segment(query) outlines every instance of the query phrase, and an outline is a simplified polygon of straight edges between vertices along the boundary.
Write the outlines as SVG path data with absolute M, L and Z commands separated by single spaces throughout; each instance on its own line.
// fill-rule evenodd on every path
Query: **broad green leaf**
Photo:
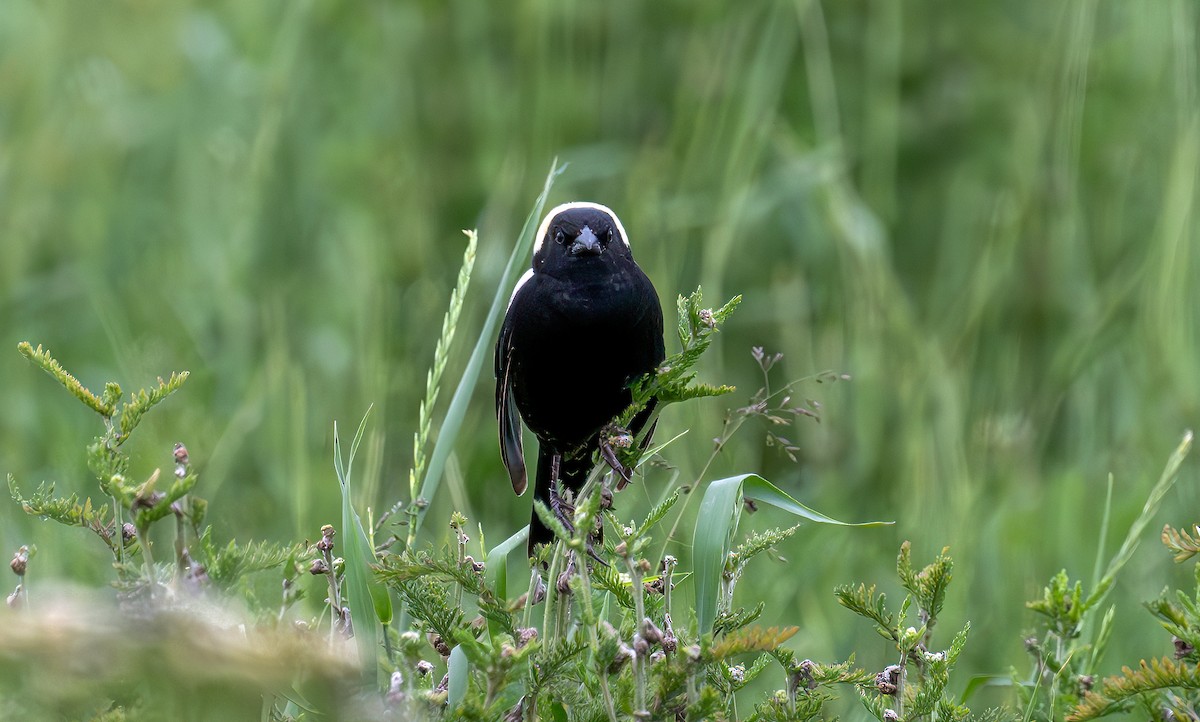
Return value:
M 815 511 L 800 503 L 765 479 L 755 474 L 746 474 L 713 481 L 705 490 L 696 525 L 693 542 L 695 605 L 701 635 L 711 633 L 715 621 L 725 559 L 731 548 L 743 504 L 743 497 L 771 505 L 813 522 L 846 526 L 880 526 L 891 522 L 846 523 L 832 518 Z

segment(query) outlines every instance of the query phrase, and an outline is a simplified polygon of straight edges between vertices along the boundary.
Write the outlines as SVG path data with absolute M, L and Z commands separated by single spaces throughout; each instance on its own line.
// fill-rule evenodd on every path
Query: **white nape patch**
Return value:
M 518 280 L 512 292 L 508 305 L 511 308 L 512 303 L 517 293 L 524 284 L 532 277 L 534 272 L 532 268 L 529 268 Z
M 621 237 L 622 242 L 629 248 L 629 240 L 625 230 L 618 216 L 607 206 L 595 202 L 577 201 L 562 204 L 553 208 L 545 217 L 540 225 L 534 240 L 533 255 L 536 256 L 541 249 L 545 237 L 553 219 L 563 212 L 576 209 L 589 209 L 601 211 L 609 216 L 612 220 Z

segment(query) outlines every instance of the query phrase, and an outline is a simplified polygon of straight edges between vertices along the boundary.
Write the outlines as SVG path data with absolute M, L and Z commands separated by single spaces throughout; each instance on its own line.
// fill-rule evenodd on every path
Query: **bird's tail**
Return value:
M 562 489 L 577 493 L 583 486 L 592 467 L 592 458 L 590 454 L 582 454 L 575 458 L 560 457 L 558 475 Z M 552 466 L 555 455 L 547 449 L 539 448 L 534 490 L 534 499 L 541 502 L 553 512 L 551 493 L 554 483 Z M 535 509 L 531 513 L 527 551 L 531 557 L 537 545 L 552 543 L 555 535 L 542 521 Z

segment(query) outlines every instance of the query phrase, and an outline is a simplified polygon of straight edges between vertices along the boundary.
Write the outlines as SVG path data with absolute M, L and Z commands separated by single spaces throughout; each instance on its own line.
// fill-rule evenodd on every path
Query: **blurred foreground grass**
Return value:
M 827 369 L 852 374 L 852 383 L 804 388 L 824 408 L 822 421 L 790 432 L 801 456 L 795 465 L 751 432 L 730 446 L 711 473 L 759 471 L 802 500 L 838 518 L 895 518 L 890 530 L 805 529 L 780 550 L 790 559 L 753 590 L 777 619 L 802 626 L 794 642 L 801 655 L 833 659 L 878 642 L 835 607 L 835 584 L 885 576 L 902 538 L 926 555 L 948 544 L 959 563 L 947 614 L 970 616 L 974 631 L 963 662 L 977 672 L 1002 672 L 1022 660 L 1023 606 L 1060 567 L 1086 579 L 1092 567 L 1108 472 L 1116 478 L 1113 527 L 1122 530 L 1136 514 L 1166 455 L 1200 408 L 1195 204 L 1200 132 L 1196 4 L 1189 2 L 813 2 L 440 2 L 90 3 L 6 1 L 0 20 L 0 471 L 94 494 L 81 450 L 94 424 L 14 351 L 19 339 L 45 344 L 89 386 L 117 377 L 136 387 L 172 370 L 191 370 L 189 386 L 164 407 L 131 452 L 147 468 L 167 465 L 172 441 L 186 442 L 225 537 L 307 539 L 339 515 L 330 430 L 376 406 L 363 454 L 365 493 L 385 507 L 405 490 L 418 402 L 464 242 L 458 229 L 479 226 L 480 252 L 459 339 L 477 330 L 515 233 L 554 155 L 570 163 L 550 201 L 596 198 L 620 213 L 641 263 L 667 300 L 702 283 L 709 299 L 746 296 L 703 374 L 751 394 L 761 381 L 750 346 L 786 353 L 781 379 Z M 490 383 L 481 384 L 432 520 L 459 509 L 498 540 L 522 525 L 528 500 L 512 498 L 496 450 Z M 100 551 L 0 503 L 0 549 L 36 542 L 38 574 L 96 584 L 110 576 Z M 725 408 L 713 400 L 706 415 L 664 416 L 661 437 L 692 429 L 668 456 L 687 476 L 705 459 Z M 1179 573 L 1149 544 L 1128 569 L 1112 599 L 1129 611 Z M 1170 639 L 1148 618 L 1129 613 L 1109 652 L 1113 662 L 1170 651 Z M 1193 523 L 1198 498 L 1191 461 L 1161 522 Z M 657 470 L 617 499 L 620 510 L 645 506 L 668 471 Z M 462 369 L 465 341 L 446 374 Z

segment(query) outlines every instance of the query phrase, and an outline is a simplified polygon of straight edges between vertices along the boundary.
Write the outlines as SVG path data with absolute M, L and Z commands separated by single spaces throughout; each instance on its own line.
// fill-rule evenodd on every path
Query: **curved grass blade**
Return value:
M 448 709 L 455 710 L 465 697 L 468 686 L 469 662 L 462 645 L 457 645 L 452 650 L 448 660 L 448 682 L 447 695 Z
M 515 548 L 523 549 L 528 537 L 528 526 L 526 526 L 489 551 L 486 558 L 485 567 L 485 582 L 494 592 L 499 600 L 507 602 L 507 556 Z M 489 632 L 494 640 L 502 631 L 496 623 L 489 620 Z
M 693 543 L 696 607 L 699 634 L 704 635 L 711 633 L 716 616 L 718 599 L 725 559 L 731 546 L 731 542 L 741 511 L 741 488 L 744 477 L 731 477 L 710 483 L 704 493 L 696 523 Z
M 490 357 L 498 322 L 507 307 L 508 295 L 517 275 L 517 270 L 532 248 L 533 236 L 555 179 L 564 169 L 555 159 L 545 181 L 542 193 L 538 197 L 524 225 L 507 263 L 484 324 L 463 374 L 456 388 L 440 429 L 421 484 L 419 498 L 427 503 L 414 505 L 416 510 L 409 529 L 408 544 L 410 548 L 414 542 L 426 510 L 436 494 L 451 450 L 456 440 L 471 397 L 485 359 Z
M 813 522 L 842 526 L 863 527 L 889 526 L 894 522 L 882 521 L 860 522 L 846 522 L 837 520 L 822 514 L 802 504 L 780 489 L 765 479 L 755 474 L 743 476 L 743 493 L 746 498 L 771 505 Z
M 715 481 L 708 485 L 701 504 L 694 534 L 693 547 L 695 579 L 693 583 L 696 596 L 696 610 L 700 635 L 711 633 L 716 616 L 719 594 L 726 557 L 730 550 L 743 504 L 743 498 L 766 503 L 813 522 L 846 526 L 880 526 L 891 522 L 848 523 L 837 520 L 810 509 L 757 474 L 744 474 Z

